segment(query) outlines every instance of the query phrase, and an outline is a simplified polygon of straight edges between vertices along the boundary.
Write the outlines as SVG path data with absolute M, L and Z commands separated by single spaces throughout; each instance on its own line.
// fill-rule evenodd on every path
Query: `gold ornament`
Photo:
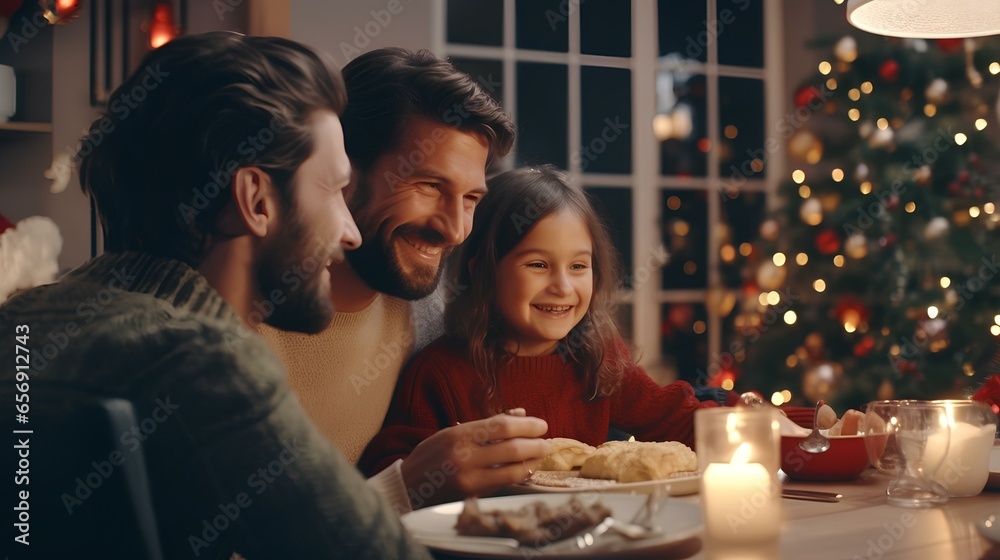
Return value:
M 961 227 L 968 226 L 972 219 L 967 210 L 962 209 L 954 212 L 952 217 L 952 221 L 956 227 Z
M 877 129 L 873 132 L 868 140 L 869 146 L 873 148 L 880 148 L 889 146 L 893 140 L 894 134 L 892 128 L 887 128 L 885 129 Z
M 878 388 L 877 393 L 877 398 L 880 400 L 892 400 L 895 394 L 894 391 L 894 386 L 892 382 L 887 378 L 882 380 L 882 382 Z
M 939 216 L 931 219 L 926 225 L 924 231 L 925 240 L 929 241 L 933 241 L 947 235 L 950 228 L 948 221 L 944 218 Z
M 856 259 L 864 258 L 867 254 L 867 239 L 863 234 L 855 233 L 848 237 L 844 244 L 844 252 L 850 257 Z
M 840 206 L 841 198 L 842 198 L 840 193 L 835 191 L 824 193 L 819 196 L 824 213 L 832 213 Z
M 823 210 L 822 203 L 816 198 L 808 198 L 800 207 L 800 217 L 804 223 L 813 226 L 819 225 L 822 221 L 823 217 Z
M 949 98 L 949 87 L 947 81 L 941 78 L 936 78 L 928 84 L 925 90 L 925 96 L 928 101 L 936 105 L 941 105 L 947 102 Z
M 777 221 L 773 219 L 768 219 L 761 224 L 760 229 L 760 234 L 762 238 L 768 241 L 773 241 L 777 239 L 780 230 Z
M 926 186 L 930 184 L 932 179 L 932 171 L 929 165 L 922 165 L 914 174 L 914 179 L 915 183 L 919 185 Z
M 839 61 L 847 63 L 850 63 L 856 60 L 858 53 L 856 40 L 851 36 L 845 36 L 837 42 L 834 48 L 834 54 Z
M 823 144 L 817 136 L 808 130 L 800 129 L 789 138 L 788 145 L 789 154 L 794 158 L 800 161 L 804 161 L 811 164 L 815 164 L 822 158 L 823 148 Z
M 802 383 L 803 394 L 811 401 L 816 401 L 821 399 L 828 400 L 835 392 L 839 383 L 842 373 L 842 367 L 831 362 L 819 362 L 810 366 L 804 373 Z
M 804 345 L 807 352 L 807 355 L 813 359 L 820 359 L 822 356 L 824 347 L 822 335 L 816 332 L 808 334 L 805 340 Z
M 779 289 L 783 284 L 787 276 L 787 267 L 780 267 L 774 264 L 770 259 L 761 264 L 757 271 L 756 278 L 758 287 L 764 291 L 770 291 Z

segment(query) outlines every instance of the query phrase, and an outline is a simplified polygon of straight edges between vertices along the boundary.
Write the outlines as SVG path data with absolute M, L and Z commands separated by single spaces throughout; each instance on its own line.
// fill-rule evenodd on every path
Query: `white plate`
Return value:
M 977 528 L 982 536 L 996 543 L 1000 544 L 1000 513 L 996 514 L 992 514 L 981 520 L 976 524 Z
M 625 483 L 607 480 L 578 479 L 579 471 L 544 471 L 536 474 L 560 478 L 571 478 L 580 480 L 586 486 L 563 487 L 549 486 L 528 482 L 512 486 L 507 488 L 508 493 L 517 494 L 592 492 L 619 492 L 637 494 L 648 494 L 658 487 L 663 489 L 668 496 L 680 496 L 698 493 L 701 478 L 700 474 L 660 480 Z
M 1000 490 L 1000 446 L 994 446 L 991 452 L 990 461 L 990 473 L 987 481 L 986 488 L 993 490 Z
M 674 545 L 697 535 L 703 530 L 699 505 L 665 500 L 653 520 L 653 524 L 665 530 L 660 536 L 638 541 L 612 541 L 621 544 L 620 550 L 612 550 L 596 545 L 591 549 L 569 553 L 545 555 L 530 548 L 515 549 L 479 540 L 475 537 L 457 537 L 454 527 L 458 516 L 465 506 L 462 501 L 422 509 L 402 515 L 402 523 L 414 536 L 416 540 L 433 549 L 451 553 L 494 558 L 524 558 L 528 557 L 557 558 L 579 557 L 608 558 L 626 558 L 639 553 L 665 552 Z M 598 499 L 612 510 L 612 516 L 617 520 L 630 521 L 645 503 L 646 497 L 641 495 L 580 493 L 577 497 L 586 504 Z M 541 501 L 552 507 L 567 503 L 571 497 L 559 494 L 536 494 L 521 496 L 510 496 L 480 499 L 480 506 L 483 511 L 502 509 L 517 509 L 532 502 Z

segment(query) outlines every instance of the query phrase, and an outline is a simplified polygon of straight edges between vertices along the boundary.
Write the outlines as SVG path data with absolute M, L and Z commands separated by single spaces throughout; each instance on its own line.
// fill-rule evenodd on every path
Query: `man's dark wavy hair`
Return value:
M 231 199 L 230 188 L 235 169 L 254 165 L 267 172 L 286 202 L 292 201 L 291 180 L 301 163 L 311 155 L 314 146 L 309 120 L 318 110 L 342 114 L 348 100 L 340 73 L 332 63 L 301 44 L 281 38 L 249 37 L 227 31 L 180 37 L 146 55 L 137 71 L 112 94 L 106 112 L 92 124 L 79 149 L 81 189 L 93 198 L 101 218 L 106 251 L 137 250 L 177 259 L 197 267 L 218 233 L 216 223 L 221 212 Z
M 428 118 L 464 131 L 473 131 L 484 135 L 489 144 L 488 164 L 507 155 L 514 141 L 515 128 L 509 116 L 494 99 L 487 94 L 471 76 L 458 70 L 449 62 L 436 58 L 431 52 L 424 50 L 414 52 L 399 48 L 383 48 L 360 55 L 343 68 L 343 75 L 351 101 L 342 118 L 347 152 L 355 169 L 363 173 L 367 172 L 379 157 L 397 147 L 408 118 L 416 116 Z

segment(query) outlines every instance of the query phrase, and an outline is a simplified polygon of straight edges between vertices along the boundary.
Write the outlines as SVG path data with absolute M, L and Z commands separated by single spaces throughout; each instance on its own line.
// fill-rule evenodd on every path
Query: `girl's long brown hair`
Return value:
M 496 391 L 498 371 L 513 357 L 504 347 L 504 326 L 495 307 L 498 262 L 518 245 L 539 220 L 559 211 L 568 210 L 581 217 L 590 233 L 593 245 L 592 265 L 594 286 L 592 300 L 585 316 L 558 345 L 557 352 L 566 360 L 572 360 L 581 366 L 590 399 L 607 396 L 617 388 L 628 364 L 628 356 L 612 351 L 619 336 L 613 317 L 615 294 L 620 282 L 619 259 L 605 227 L 582 189 L 570 183 L 564 174 L 550 167 L 518 169 L 502 173 L 489 181 L 487 194 L 476 209 L 473 228 L 453 268 L 459 290 L 457 298 L 446 309 L 446 327 L 449 333 L 460 338 L 466 343 L 470 362 L 483 379 L 487 397 L 492 398 Z

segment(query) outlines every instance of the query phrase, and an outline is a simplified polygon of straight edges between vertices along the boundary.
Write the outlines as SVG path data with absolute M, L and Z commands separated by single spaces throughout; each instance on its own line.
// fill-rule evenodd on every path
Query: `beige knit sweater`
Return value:
M 325 437 L 340 449 L 348 461 L 355 464 L 368 443 L 380 429 L 391 399 L 400 370 L 413 349 L 413 335 L 412 306 L 409 302 L 380 293 L 366 309 L 353 313 L 337 312 L 331 325 L 321 333 L 312 335 L 280 331 L 265 325 L 261 326 L 260 333 L 286 366 L 289 383 L 309 415 Z

